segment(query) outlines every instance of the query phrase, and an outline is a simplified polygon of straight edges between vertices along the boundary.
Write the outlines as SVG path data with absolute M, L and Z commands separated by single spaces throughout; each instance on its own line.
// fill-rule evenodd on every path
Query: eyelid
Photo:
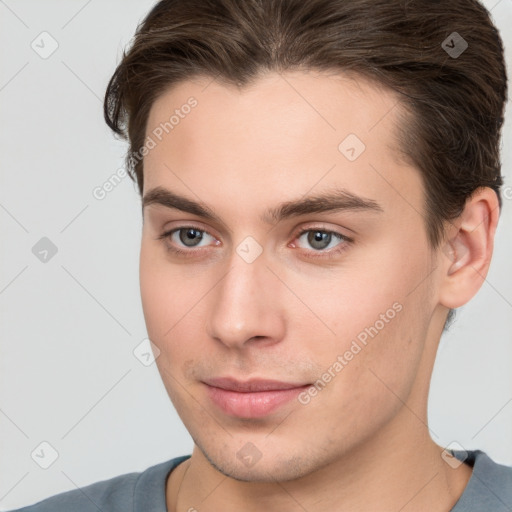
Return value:
M 188 229 L 195 229 L 204 233 L 212 237 L 212 238 L 219 239 L 210 229 L 199 223 L 195 221 L 181 221 L 182 223 L 166 228 L 162 228 L 162 234 L 157 237 L 157 239 L 165 238 L 167 236 L 177 231 Z
M 345 234 L 338 229 L 329 227 L 325 225 L 320 224 L 308 225 L 299 227 L 293 236 L 294 240 L 303 234 L 307 232 L 314 231 L 318 231 L 338 236 L 342 239 L 348 242 L 353 242 L 353 238 Z

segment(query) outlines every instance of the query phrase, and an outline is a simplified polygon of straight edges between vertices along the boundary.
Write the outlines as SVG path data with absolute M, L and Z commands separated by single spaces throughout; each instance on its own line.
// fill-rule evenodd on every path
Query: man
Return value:
M 449 451 L 433 442 L 427 423 L 428 389 L 439 340 L 449 316 L 476 294 L 488 272 L 500 207 L 499 141 L 508 86 L 501 41 L 484 8 L 476 1 L 307 0 L 163 0 L 147 15 L 108 85 L 104 114 L 110 127 L 129 141 L 128 163 L 141 192 L 144 222 L 140 262 L 141 302 L 160 373 L 172 401 L 195 443 L 193 453 L 147 469 L 56 496 L 23 510 L 34 512 L 67 510 L 202 511 L 504 511 L 512 508 L 512 469 L 495 463 L 484 452 Z

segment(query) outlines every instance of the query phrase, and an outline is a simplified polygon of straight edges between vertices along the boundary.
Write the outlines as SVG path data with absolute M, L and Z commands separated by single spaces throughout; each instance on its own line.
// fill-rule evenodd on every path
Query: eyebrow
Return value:
M 267 209 L 260 219 L 264 222 L 270 224 L 277 223 L 286 219 L 308 214 L 341 211 L 358 211 L 383 212 L 382 207 L 374 200 L 357 196 L 342 188 L 331 190 L 319 194 L 281 203 L 276 207 Z M 142 206 L 143 212 L 145 207 L 155 204 L 189 213 L 213 221 L 222 222 L 216 213 L 204 203 L 191 200 L 159 186 L 148 191 L 143 197 Z

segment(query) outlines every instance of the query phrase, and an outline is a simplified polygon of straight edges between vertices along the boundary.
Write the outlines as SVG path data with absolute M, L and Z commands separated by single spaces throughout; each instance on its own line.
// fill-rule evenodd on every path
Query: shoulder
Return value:
M 183 456 L 166 461 L 150 467 L 144 471 L 124 474 L 107 480 L 101 481 L 73 490 L 61 493 L 29 506 L 10 512 L 99 512 L 126 512 L 139 510 L 137 503 L 144 504 L 143 511 L 162 510 L 162 503 L 165 511 L 165 484 L 167 476 L 172 469 L 190 456 Z
M 454 452 L 454 455 L 460 460 L 468 463 L 473 466 L 473 472 L 467 485 L 465 490 L 453 509 L 452 512 L 469 512 L 485 510 L 496 512 L 509 512 L 512 508 L 512 466 L 503 465 L 494 461 L 485 453 L 479 450 L 467 452 Z

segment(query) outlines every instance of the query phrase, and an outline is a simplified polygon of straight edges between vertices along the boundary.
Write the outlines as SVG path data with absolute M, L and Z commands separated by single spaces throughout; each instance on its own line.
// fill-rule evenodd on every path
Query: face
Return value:
M 239 90 L 208 79 L 184 82 L 163 94 L 152 106 L 146 132 L 153 141 L 144 161 L 144 221 L 140 265 L 142 301 L 149 337 L 161 353 L 156 361 L 168 394 L 201 454 L 219 471 L 236 479 L 256 481 L 289 480 L 329 465 L 388 431 L 399 430 L 404 402 L 421 397 L 418 408 L 425 406 L 429 369 L 425 369 L 424 351 L 430 319 L 437 305 L 435 264 L 423 221 L 424 191 L 419 173 L 398 158 L 394 136 L 399 108 L 396 96 L 360 79 L 302 72 L 263 75 L 253 85 Z

